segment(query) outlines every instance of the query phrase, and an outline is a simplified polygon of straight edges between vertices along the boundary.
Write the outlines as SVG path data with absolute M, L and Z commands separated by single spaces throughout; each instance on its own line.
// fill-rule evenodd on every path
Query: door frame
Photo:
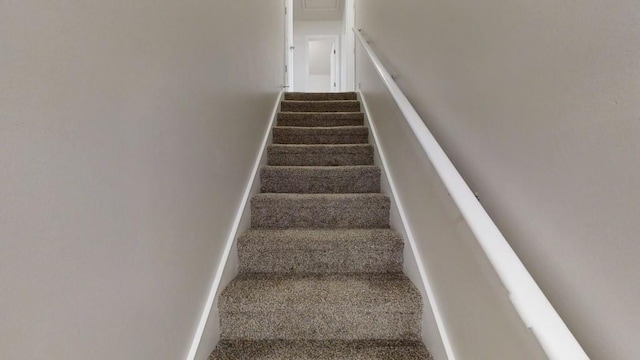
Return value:
M 284 83 L 283 87 L 286 92 L 294 92 L 294 52 L 295 48 L 294 29 L 294 19 L 293 0 L 284 0 L 285 21 L 284 32 Z
M 355 60 L 356 54 L 356 39 L 352 29 L 356 27 L 356 0 L 345 0 L 344 18 L 343 20 L 344 32 L 342 41 L 344 46 L 343 55 L 341 62 L 344 66 L 341 72 L 342 82 L 341 91 L 355 91 L 356 77 L 356 64 Z

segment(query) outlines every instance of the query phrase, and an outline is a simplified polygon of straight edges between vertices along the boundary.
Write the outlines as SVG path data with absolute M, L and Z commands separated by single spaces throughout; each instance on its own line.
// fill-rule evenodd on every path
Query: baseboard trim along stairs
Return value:
M 239 274 L 219 294 L 218 309 L 220 317 L 221 339 L 209 360 L 253 359 L 260 360 L 296 359 L 432 359 L 421 341 L 422 298 L 417 289 L 402 272 L 403 242 L 401 235 L 389 228 L 390 199 L 380 192 L 380 170 L 373 162 L 373 148 L 368 142 L 369 133 L 355 93 L 286 93 L 273 132 L 273 144 L 267 148 L 267 164 L 260 170 L 261 192 L 251 198 L 251 228 L 238 237 Z

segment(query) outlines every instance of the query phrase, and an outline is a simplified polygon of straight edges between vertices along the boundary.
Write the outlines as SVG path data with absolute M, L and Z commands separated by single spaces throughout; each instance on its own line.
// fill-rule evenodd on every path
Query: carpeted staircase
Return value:
M 345 359 L 431 359 L 421 340 L 421 298 L 414 286 L 402 273 L 403 241 L 397 233 L 389 229 L 390 199 L 380 192 L 380 169 L 373 165 L 373 148 L 368 142 L 368 130 L 355 93 L 287 93 L 273 131 L 273 144 L 268 149 L 268 164 L 261 171 L 261 192 L 251 200 L 251 229 L 238 238 L 238 247 L 240 273 L 220 294 L 218 305 L 221 319 L 221 341 L 209 358 L 218 360 L 253 359 L 265 360 L 294 359 L 340 360 Z

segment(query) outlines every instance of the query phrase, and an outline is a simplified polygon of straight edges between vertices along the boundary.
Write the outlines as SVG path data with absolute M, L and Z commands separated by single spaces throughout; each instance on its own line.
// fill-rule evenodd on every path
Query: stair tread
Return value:
M 238 240 L 238 251 L 258 250 L 262 251 L 296 249 L 319 250 L 329 249 L 337 246 L 347 248 L 360 249 L 364 247 L 371 248 L 391 248 L 395 246 L 402 246 L 403 242 L 402 238 L 396 231 L 389 229 L 251 229 L 242 234 Z
M 373 152 L 373 147 L 369 144 L 272 144 L 268 146 L 268 151 L 275 152 L 300 153 L 326 153 L 330 154 L 351 153 L 356 152 L 360 153 L 365 152 Z M 364 165 L 372 165 L 370 164 L 361 164 Z M 319 167 L 323 165 L 315 165 Z
M 378 170 L 381 168 L 376 165 L 355 165 L 333 166 L 297 166 L 275 165 L 267 165 L 261 168 L 268 171 L 280 170 L 293 170 L 307 172 L 321 171 L 342 172 L 353 170 Z
M 358 134 L 363 133 L 368 133 L 368 127 L 364 126 L 324 126 L 312 127 L 290 126 L 276 126 L 272 129 L 279 131 L 294 132 L 301 132 L 305 133 L 314 132 L 327 132 L 354 133 Z
M 364 126 L 321 127 L 303 127 L 277 126 L 273 128 L 273 143 L 276 144 L 367 144 L 369 140 L 368 136 L 369 132 L 368 128 Z
M 389 199 L 387 195 L 380 193 L 358 193 L 324 194 L 291 193 L 260 193 L 254 195 L 252 199 L 257 201 L 272 200 L 286 200 L 290 201 L 313 200 L 317 201 L 358 200 L 384 201 L 388 203 Z
M 255 229 L 244 232 L 238 239 L 239 272 L 320 274 L 337 273 L 393 273 L 402 271 L 403 249 L 403 239 L 395 231 L 387 229 Z
M 364 113 L 360 112 L 279 112 L 277 115 L 277 126 L 295 126 L 306 127 L 329 126 L 362 126 L 364 123 Z
M 359 100 L 321 100 L 317 101 L 309 100 L 284 100 L 281 102 L 288 103 L 318 103 L 337 104 L 341 104 L 350 103 L 354 104 L 358 103 L 359 105 Z
M 322 100 L 318 101 L 300 100 L 283 100 L 281 103 L 281 111 L 285 112 L 289 111 L 302 112 L 360 112 L 360 102 L 357 100 Z
M 267 274 L 250 274 L 239 274 L 220 295 L 219 306 L 221 312 L 325 312 L 348 311 L 352 313 L 421 313 L 421 299 L 419 293 L 409 279 L 403 273 L 387 274 Z
M 273 144 L 268 146 L 272 148 L 291 149 L 308 149 L 329 150 L 333 149 L 337 150 L 354 149 L 368 149 L 372 148 L 372 144 Z
M 324 112 L 318 111 L 304 111 L 306 112 L 298 111 L 282 111 L 277 114 L 279 118 L 298 117 L 303 117 L 308 118 L 312 117 L 325 118 L 353 118 L 355 117 L 360 118 L 364 118 L 364 113 L 360 111 L 356 112 L 346 111 Z
M 273 193 L 262 193 L 253 196 L 251 200 L 251 223 L 253 228 L 389 228 L 389 222 L 390 200 L 388 196 L 378 193 L 313 194 Z
M 266 193 L 380 193 L 380 179 L 381 169 L 377 166 L 369 165 L 343 166 L 266 166 L 261 169 L 261 192 Z
M 267 148 L 268 156 L 267 165 L 310 166 L 332 166 L 355 165 L 373 165 L 374 161 L 374 148 L 369 144 L 272 144 Z
M 393 341 L 372 340 L 352 341 L 331 340 L 323 341 L 302 341 L 266 340 L 255 341 L 243 340 L 223 340 L 218 345 L 209 358 L 209 360 L 238 360 L 242 359 L 263 360 L 287 360 L 291 359 L 306 360 L 386 360 L 390 359 L 399 360 L 432 360 L 431 356 L 422 343 L 415 341 L 403 341 L 399 340 Z
M 329 93 L 307 92 L 290 92 L 285 94 L 285 100 L 308 100 L 312 101 L 315 100 L 357 100 L 357 93 L 353 92 L 341 92 Z

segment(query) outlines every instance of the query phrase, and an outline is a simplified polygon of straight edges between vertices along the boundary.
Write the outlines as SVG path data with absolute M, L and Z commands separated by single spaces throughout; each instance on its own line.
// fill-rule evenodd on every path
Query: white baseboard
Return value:
M 269 124 L 258 152 L 240 204 L 237 210 L 231 229 L 227 238 L 223 254 L 215 274 L 206 303 L 204 308 L 189 351 L 186 360 L 197 360 L 206 359 L 220 338 L 219 317 L 217 306 L 217 298 L 220 291 L 238 274 L 238 260 L 236 246 L 236 240 L 239 234 L 250 227 L 250 198 L 260 191 L 260 180 L 258 175 L 261 167 L 266 163 L 266 149 L 271 141 L 272 131 L 284 92 L 282 90 L 272 111 Z M 212 345 L 205 348 L 201 346 L 205 337 L 213 340 Z
M 410 247 L 404 246 L 404 263 L 403 268 L 405 273 L 422 294 L 423 302 L 422 333 L 422 339 L 436 360 L 456 360 L 455 355 L 447 333 L 443 318 L 422 259 L 419 255 L 416 244 L 416 239 L 413 234 L 392 176 L 387 165 L 384 149 L 380 143 L 375 124 L 371 121 L 369 109 L 362 93 L 358 91 L 358 97 L 361 102 L 365 113 L 365 124 L 370 130 L 375 156 L 375 161 L 382 169 L 381 187 L 383 192 L 390 196 L 391 204 L 390 222 L 393 229 L 399 232 L 408 243 Z

